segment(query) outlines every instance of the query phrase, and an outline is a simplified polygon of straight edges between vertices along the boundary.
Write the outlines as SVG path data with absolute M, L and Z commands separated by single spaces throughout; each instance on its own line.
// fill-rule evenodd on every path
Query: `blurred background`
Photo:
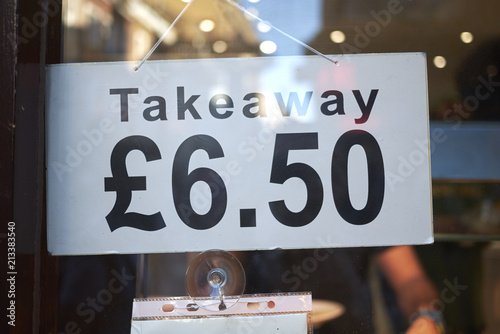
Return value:
M 491 0 L 468 1 L 464 0 L 353 0 L 349 1 L 335 0 L 239 0 L 247 13 L 223 0 L 196 0 L 178 21 L 149 59 L 179 59 L 300 55 L 313 53 L 301 45 L 277 31 L 274 26 L 324 54 L 408 52 L 422 52 L 427 54 L 429 116 L 432 133 L 439 133 L 447 139 L 431 143 L 432 159 L 434 223 L 436 244 L 416 248 L 423 264 L 439 291 L 443 292 L 453 282 L 465 287 L 443 309 L 450 333 L 498 333 L 500 329 L 500 210 L 500 76 L 500 2 Z M 189 1 L 182 0 L 70 0 L 63 2 L 63 45 L 65 62 L 140 61 L 169 27 Z M 187 254 L 168 255 L 141 255 L 129 263 L 131 270 L 137 273 L 135 296 L 185 295 L 184 276 L 188 261 Z M 75 313 L 75 306 L 65 299 L 64 290 L 60 289 L 60 327 L 64 326 Z M 379 329 L 381 333 L 399 332 L 401 328 L 391 313 L 391 308 L 387 307 Z M 75 267 L 72 258 L 61 258 L 60 279 L 71 290 L 77 288 L 67 273 Z M 384 280 L 374 271 L 371 275 L 379 289 L 384 290 Z M 295 263 L 299 263 L 308 256 L 295 253 Z M 120 263 L 128 259 L 104 257 L 108 261 Z M 245 257 L 260 257 L 264 255 L 247 253 Z M 390 297 L 381 296 L 383 304 Z M 107 315 L 105 309 L 98 317 Z M 281 277 L 268 277 L 272 281 Z

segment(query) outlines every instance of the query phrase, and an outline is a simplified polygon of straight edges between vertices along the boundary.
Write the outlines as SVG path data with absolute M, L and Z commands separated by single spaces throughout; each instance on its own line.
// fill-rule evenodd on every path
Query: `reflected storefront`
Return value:
M 428 102 L 430 122 L 430 141 L 416 139 L 409 155 L 399 157 L 399 165 L 392 178 L 385 181 L 390 187 L 404 182 L 421 165 L 420 156 L 430 145 L 432 170 L 432 197 L 435 244 L 414 247 L 422 267 L 435 287 L 435 293 L 428 295 L 433 307 L 442 312 L 448 333 L 497 333 L 500 329 L 500 159 L 500 79 L 498 71 L 500 64 L 500 5 L 493 1 L 407 0 L 349 1 L 329 0 L 296 1 L 284 0 L 238 0 L 246 12 L 224 0 L 196 0 L 178 17 L 189 1 L 179 0 L 66 0 L 61 6 L 55 1 L 41 1 L 48 24 L 39 26 L 31 19 L 38 11 L 21 2 L 17 42 L 20 56 L 15 99 L 16 116 L 29 94 L 45 94 L 43 85 L 31 88 L 27 83 L 34 74 L 26 70 L 26 64 L 37 63 L 44 72 L 44 64 L 128 61 L 140 62 L 165 32 L 171 29 L 148 60 L 268 57 L 310 55 L 316 51 L 325 55 L 335 54 L 421 52 L 427 56 Z M 20 200 L 44 202 L 44 176 L 43 115 L 41 110 L 36 124 L 41 134 L 14 145 L 16 152 L 36 143 L 37 161 L 15 161 L 13 175 L 35 174 L 28 181 L 40 184 L 32 197 L 14 196 L 14 216 L 20 234 L 31 229 L 18 243 L 35 241 L 35 245 L 18 247 L 19 256 L 31 269 L 18 282 L 32 286 L 34 297 L 18 294 L 18 319 L 33 306 L 33 323 L 9 328 L 10 333 L 32 332 L 71 333 L 129 333 L 133 298 L 151 298 L 165 296 L 187 296 L 184 277 L 193 253 L 113 255 L 53 256 L 46 254 L 44 209 L 38 205 L 36 216 L 24 212 Z M 242 263 L 247 275 L 246 293 L 262 293 L 312 291 L 314 299 L 334 302 L 334 316 L 316 325 L 314 333 L 401 333 L 409 327 L 409 319 L 389 277 L 380 256 L 387 248 L 339 248 L 338 249 L 243 251 L 234 253 Z M 29 137 L 23 128 L 35 119 L 20 115 L 16 122 L 16 135 Z M 26 192 L 30 188 L 15 178 L 14 192 Z M 426 294 L 427 290 L 416 284 L 408 288 Z M 40 32 L 32 37 L 28 25 L 33 25 Z M 42 59 L 30 60 L 29 52 L 40 54 Z M 33 104 L 43 111 L 43 98 Z M 401 268 L 412 268 L 412 263 L 400 263 Z M 401 122 L 401 128 L 412 126 Z

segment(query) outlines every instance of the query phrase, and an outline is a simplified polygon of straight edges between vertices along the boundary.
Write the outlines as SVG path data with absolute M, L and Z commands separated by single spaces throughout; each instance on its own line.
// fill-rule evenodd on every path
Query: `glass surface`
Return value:
M 500 234 L 500 184 L 494 182 L 488 183 L 456 182 L 441 182 L 435 181 L 433 184 L 433 201 L 435 232 L 439 234 L 441 238 L 448 238 L 457 238 L 457 235 L 466 235 L 471 238 L 499 238 Z
M 430 120 L 445 122 L 459 129 L 465 121 L 500 121 L 499 67 L 500 63 L 500 3 L 495 1 L 437 0 L 406 1 L 388 0 L 365 1 L 309 0 L 239 0 L 252 16 L 222 0 L 196 0 L 182 16 L 149 59 L 182 59 L 228 57 L 269 56 L 312 54 L 311 48 L 322 54 L 407 52 L 423 52 L 427 55 Z M 376 328 L 383 333 L 400 333 L 408 325 L 385 278 L 373 265 L 373 258 L 386 249 L 354 249 L 350 249 L 243 252 L 236 254 L 244 266 L 247 277 L 247 293 L 312 290 L 314 298 L 337 302 L 345 308 L 345 314 L 316 328 L 317 333 L 372 333 Z M 491 248 L 485 241 L 496 239 L 500 233 L 500 193 L 498 180 L 488 180 L 474 183 L 469 180 L 436 181 L 433 185 L 434 223 L 437 240 L 453 241 L 417 248 L 421 261 L 442 297 L 436 302 L 444 314 L 450 333 L 477 333 L 496 320 L 482 311 L 482 259 L 484 250 Z M 154 255 L 110 255 L 60 258 L 59 275 L 59 331 L 66 333 L 128 333 L 130 324 L 130 310 L 133 297 L 145 297 L 186 295 L 185 272 L 194 254 L 158 254 Z M 184 0 L 70 0 L 64 2 L 64 62 L 141 61 L 186 5 Z M 298 40 L 286 36 L 276 28 Z

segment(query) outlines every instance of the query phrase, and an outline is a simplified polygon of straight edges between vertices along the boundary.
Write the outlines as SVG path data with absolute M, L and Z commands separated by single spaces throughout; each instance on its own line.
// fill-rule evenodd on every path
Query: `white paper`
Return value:
M 199 333 L 210 334 L 267 333 L 307 334 L 307 314 L 286 314 L 279 315 L 244 317 L 207 318 L 199 319 L 176 319 L 162 320 L 136 321 L 132 323 L 132 334 L 162 334 L 166 333 L 187 334 Z
M 188 311 L 185 306 L 193 304 L 193 300 L 183 297 L 146 299 L 135 300 L 133 306 L 131 334 L 187 333 L 211 333 L 215 334 L 226 333 L 272 333 L 305 334 L 310 333 L 309 316 L 312 309 L 312 299 L 310 293 L 294 293 L 290 294 L 276 294 L 244 295 L 235 303 L 223 311 L 211 311 L 201 307 L 194 311 Z M 163 305 L 168 305 L 173 308 L 168 311 L 163 311 Z

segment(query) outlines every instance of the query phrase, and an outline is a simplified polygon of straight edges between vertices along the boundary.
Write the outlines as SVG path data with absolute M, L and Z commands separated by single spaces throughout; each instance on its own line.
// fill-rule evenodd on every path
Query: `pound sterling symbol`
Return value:
M 167 227 L 160 212 L 150 215 L 146 215 L 138 213 L 132 212 L 125 213 L 130 204 L 132 196 L 132 191 L 137 191 L 146 190 L 146 176 L 128 176 L 126 164 L 126 158 L 129 153 L 134 150 L 138 150 L 142 152 L 148 162 L 161 159 L 161 155 L 158 146 L 149 138 L 142 136 L 129 136 L 118 142 L 112 152 L 110 161 L 111 167 L 112 177 L 105 177 L 105 191 L 116 191 L 116 199 L 114 207 L 106 217 L 109 226 L 112 232 L 121 227 L 127 226 L 147 231 L 155 231 Z

